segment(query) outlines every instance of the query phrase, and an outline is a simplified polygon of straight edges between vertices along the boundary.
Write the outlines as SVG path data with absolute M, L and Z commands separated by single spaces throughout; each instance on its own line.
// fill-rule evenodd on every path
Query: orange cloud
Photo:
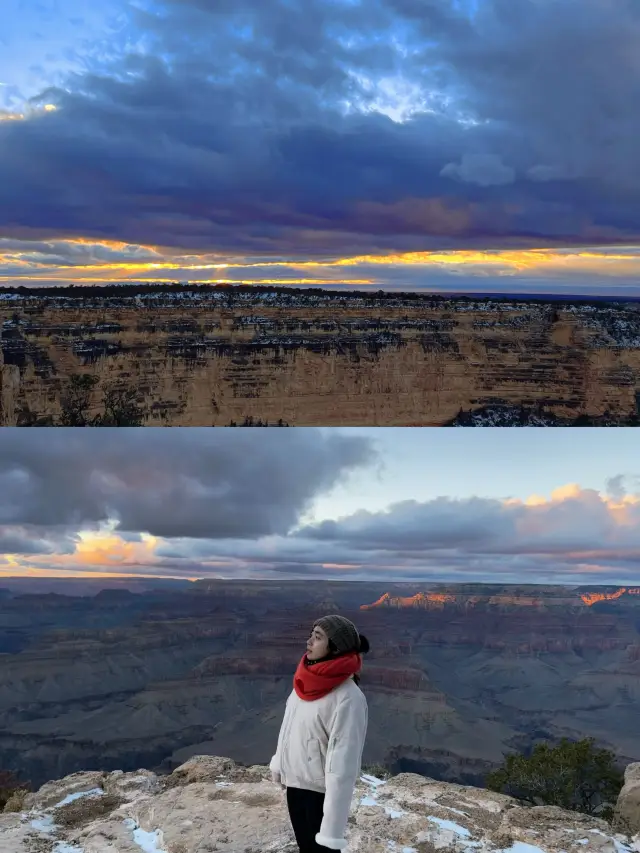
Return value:
M 374 277 L 349 277 L 336 281 L 332 276 L 313 278 L 300 276 L 278 277 L 260 275 L 260 271 L 278 268 L 289 270 L 293 274 L 300 270 L 335 271 L 346 268 L 371 267 L 383 268 L 416 267 L 426 271 L 444 269 L 469 273 L 515 276 L 524 272 L 545 277 L 570 273 L 601 274 L 612 277 L 640 274 L 640 251 L 637 247 L 628 251 L 620 250 L 537 249 L 521 250 L 457 250 L 355 255 L 318 261 L 293 258 L 258 262 L 208 253 L 188 254 L 154 245 L 134 245 L 122 242 L 105 240 L 98 241 L 77 238 L 55 241 L 56 255 L 65 257 L 65 246 L 69 247 L 69 265 L 49 262 L 47 255 L 37 251 L 30 252 L 27 240 L 22 250 L 0 253 L 0 281 L 19 280 L 36 282 L 42 279 L 53 282 L 87 284 L 114 281 L 155 281 L 169 284 L 177 279 L 209 284 L 261 284 L 288 285 L 305 284 L 363 286 L 380 284 Z M 96 247 L 100 260 L 79 264 L 74 262 L 73 246 Z M 202 273 L 209 270 L 247 271 L 247 277 L 237 278 L 202 277 Z M 447 215 L 456 221 L 462 213 L 448 210 Z M 148 259 L 139 261 L 131 258 L 132 253 Z M 104 261 L 105 253 L 113 255 L 113 260 Z M 118 253 L 127 254 L 127 258 L 117 259 Z

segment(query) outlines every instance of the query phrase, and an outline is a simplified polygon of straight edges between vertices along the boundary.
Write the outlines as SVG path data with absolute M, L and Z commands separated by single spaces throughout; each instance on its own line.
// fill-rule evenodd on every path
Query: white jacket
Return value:
M 270 763 L 271 772 L 280 773 L 282 785 L 325 793 L 324 814 L 320 830 L 315 839 L 318 844 L 337 850 L 345 849 L 347 843 L 344 837 L 354 788 L 361 771 L 361 762 L 368 721 L 368 710 L 366 698 L 353 679 L 349 678 L 322 698 L 310 701 L 301 700 L 293 689 L 287 700 L 276 751 Z

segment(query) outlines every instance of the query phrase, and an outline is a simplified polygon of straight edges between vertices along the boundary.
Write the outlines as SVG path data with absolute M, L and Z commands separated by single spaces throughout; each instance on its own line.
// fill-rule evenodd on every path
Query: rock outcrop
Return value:
M 298 853 L 287 815 L 284 789 L 272 784 L 267 766 L 240 767 L 228 759 L 210 756 L 196 756 L 164 778 L 149 772 L 80 772 L 48 784 L 26 798 L 21 811 L 0 814 L 0 848 L 3 853 L 217 853 Z M 512 798 L 485 790 L 440 782 L 406 772 L 385 781 L 363 772 L 354 792 L 347 831 L 347 853 L 434 853 L 439 849 L 459 853 L 632 853 L 640 852 L 640 836 L 616 831 L 600 819 L 552 807 L 524 807 Z
M 114 385 L 138 389 L 148 413 L 146 425 L 190 426 L 231 425 L 249 417 L 274 424 L 281 419 L 292 425 L 440 425 L 456 422 L 460 413 L 479 412 L 478 425 L 495 422 L 570 423 L 580 415 L 621 423 L 638 414 L 640 394 L 640 313 L 634 304 L 592 305 L 509 299 L 446 298 L 420 294 L 388 295 L 286 290 L 188 289 L 138 293 L 124 286 L 106 296 L 91 288 L 78 288 L 63 296 L 51 290 L 0 294 L 4 321 L 0 342 L 7 367 L 3 371 L 1 425 L 31 424 L 47 417 L 58 418 L 71 374 L 88 373 L 97 378 L 89 415 L 98 415 L 105 388 Z
M 640 833 L 640 762 L 634 762 L 625 769 L 624 785 L 617 802 L 614 818 L 614 826 L 622 831 L 629 833 Z

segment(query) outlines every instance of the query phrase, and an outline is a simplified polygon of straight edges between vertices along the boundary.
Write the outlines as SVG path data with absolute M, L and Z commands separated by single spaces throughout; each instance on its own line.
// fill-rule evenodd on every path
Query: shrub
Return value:
M 508 755 L 502 767 L 488 774 L 485 780 L 486 787 L 491 790 L 509 795 L 532 805 L 551 805 L 611 820 L 616 801 L 624 781 L 623 774 L 616 766 L 614 753 L 604 749 L 595 749 L 593 737 L 574 742 L 564 739 L 555 747 L 545 743 L 537 744 L 529 755 Z
M 25 798 L 29 792 L 27 788 L 21 788 L 14 791 L 5 803 L 4 808 L 4 813 L 17 812 L 21 812 L 24 808 L 24 802 Z
M 11 811 L 19 811 L 22 805 L 24 798 L 29 791 L 28 783 L 20 781 L 16 775 L 10 771 L 0 771 L 0 811 L 4 810 Z M 7 805 L 11 807 L 6 809 Z

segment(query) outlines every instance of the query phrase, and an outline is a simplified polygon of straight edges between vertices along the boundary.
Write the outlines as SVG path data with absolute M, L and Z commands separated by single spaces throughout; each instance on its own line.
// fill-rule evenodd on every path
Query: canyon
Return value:
M 640 595 L 636 586 L 626 588 L 333 582 L 204 580 L 136 591 L 96 588 L 94 595 L 24 591 L 24 583 L 0 590 L 0 765 L 36 785 L 80 770 L 131 771 L 143 766 L 165 775 L 194 755 L 225 755 L 242 764 L 267 764 L 273 751 L 293 673 L 314 620 L 325 613 L 338 612 L 352 619 L 372 643 L 365 660 L 361 686 L 369 702 L 370 726 L 363 761 L 384 766 L 393 773 L 412 772 L 451 782 L 476 785 L 512 751 L 525 751 L 541 740 L 590 737 L 613 751 L 622 765 L 640 759 L 637 723 L 640 707 Z
M 114 389 L 135 391 L 145 425 L 188 426 L 227 426 L 249 422 L 298 426 L 379 425 L 570 425 L 581 419 L 597 425 L 636 424 L 640 406 L 640 306 L 634 302 L 600 303 L 504 298 L 449 297 L 428 295 L 186 285 L 182 287 L 89 287 L 44 289 L 6 288 L 0 291 L 0 426 L 57 423 L 72 375 L 87 374 L 96 381 L 89 396 L 89 414 L 98 415 L 105 393 Z

